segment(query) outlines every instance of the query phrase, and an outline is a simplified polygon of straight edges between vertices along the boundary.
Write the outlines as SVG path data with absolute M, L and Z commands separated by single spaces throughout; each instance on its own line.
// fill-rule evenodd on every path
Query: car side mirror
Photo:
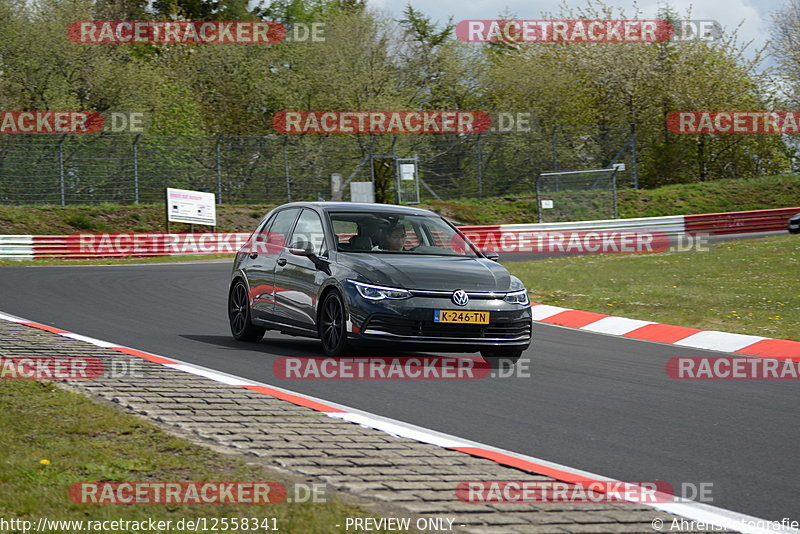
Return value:
M 482 254 L 488 259 L 495 262 L 499 261 L 500 254 L 494 251 L 482 250 Z
M 303 239 L 299 239 L 292 243 L 288 248 L 289 252 L 294 255 L 308 257 L 313 259 L 316 255 L 313 248 L 311 243 Z
M 289 247 L 289 252 L 294 255 L 308 257 L 312 258 L 316 256 L 314 251 L 310 244 L 305 246 L 296 247 L 298 246 Z

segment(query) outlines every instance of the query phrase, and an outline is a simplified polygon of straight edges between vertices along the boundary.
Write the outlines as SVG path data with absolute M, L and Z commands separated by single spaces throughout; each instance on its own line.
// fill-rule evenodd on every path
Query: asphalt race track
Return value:
M 315 341 L 269 333 L 259 345 L 236 343 L 230 336 L 226 314 L 226 294 L 231 264 L 226 261 L 183 264 L 51 267 L 0 267 L 0 310 L 32 320 L 311 395 L 374 413 L 621 480 L 665 480 L 678 490 L 682 483 L 713 483 L 713 505 L 771 520 L 800 519 L 800 502 L 796 495 L 800 473 L 800 426 L 798 422 L 798 383 L 789 380 L 676 381 L 666 376 L 665 363 L 669 357 L 710 355 L 704 351 L 595 334 L 535 323 L 534 342 L 521 361 L 530 365 L 531 378 L 494 378 L 479 380 L 276 380 L 271 364 L 280 356 L 322 356 L 321 346 Z

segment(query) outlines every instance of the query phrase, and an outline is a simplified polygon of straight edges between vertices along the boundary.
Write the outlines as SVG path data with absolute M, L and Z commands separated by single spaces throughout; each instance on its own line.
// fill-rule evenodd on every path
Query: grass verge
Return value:
M 324 533 L 341 531 L 334 526 L 349 516 L 374 516 L 329 495 L 326 504 L 224 505 L 95 505 L 75 504 L 67 495 L 72 483 L 107 481 L 148 481 L 153 482 L 196 481 L 278 481 L 256 465 L 248 465 L 242 458 L 222 455 L 168 434 L 143 420 L 90 400 L 82 395 L 62 390 L 49 383 L 20 380 L 0 380 L 0 448 L 3 452 L 0 462 L 0 517 L 6 520 L 21 519 L 37 522 L 40 517 L 56 520 L 172 520 L 174 525 L 182 518 L 273 518 L 281 532 Z M 75 526 L 56 529 L 51 531 L 80 531 Z M 104 529 L 103 532 L 136 532 L 132 530 Z M 184 532 L 173 528 L 160 532 Z
M 725 242 L 710 245 L 710 251 L 639 255 L 613 254 L 566 257 L 536 261 L 507 263 L 508 269 L 523 280 L 535 302 L 675 325 L 777 338 L 800 340 L 800 277 L 796 271 L 800 261 L 800 238 L 792 234 L 764 238 Z

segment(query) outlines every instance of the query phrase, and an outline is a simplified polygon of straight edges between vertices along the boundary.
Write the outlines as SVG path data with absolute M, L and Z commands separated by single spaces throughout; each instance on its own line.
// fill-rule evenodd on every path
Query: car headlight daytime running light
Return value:
M 523 289 L 518 291 L 507 293 L 503 300 L 509 303 L 523 305 L 528 305 L 529 301 L 528 297 L 527 290 Z
M 411 298 L 412 294 L 408 291 L 404 289 L 381 286 L 349 280 L 356 288 L 362 298 L 375 301 L 387 299 L 396 300 Z

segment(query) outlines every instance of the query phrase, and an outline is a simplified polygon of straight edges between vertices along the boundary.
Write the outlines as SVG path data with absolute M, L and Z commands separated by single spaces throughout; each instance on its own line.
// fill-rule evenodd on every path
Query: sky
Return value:
M 434 20 L 444 23 L 452 16 L 454 23 L 467 19 L 496 19 L 501 12 L 511 12 L 521 19 L 535 19 L 544 18 L 543 13 L 557 13 L 563 0 L 368 0 L 369 5 L 388 12 L 398 18 L 408 3 Z M 703 0 L 692 2 L 688 0 L 669 0 L 669 4 L 682 18 L 690 7 L 692 19 L 717 21 L 727 30 L 732 30 L 742 23 L 738 33 L 740 42 L 754 41 L 748 52 L 765 45 L 769 37 L 772 13 L 785 7 L 789 0 Z M 645 19 L 655 19 L 659 8 L 666 3 L 662 0 L 642 0 L 637 3 Z M 633 13 L 634 0 L 603 0 L 607 5 L 622 8 L 627 12 Z M 568 0 L 567 5 L 574 7 L 586 5 L 586 0 Z

